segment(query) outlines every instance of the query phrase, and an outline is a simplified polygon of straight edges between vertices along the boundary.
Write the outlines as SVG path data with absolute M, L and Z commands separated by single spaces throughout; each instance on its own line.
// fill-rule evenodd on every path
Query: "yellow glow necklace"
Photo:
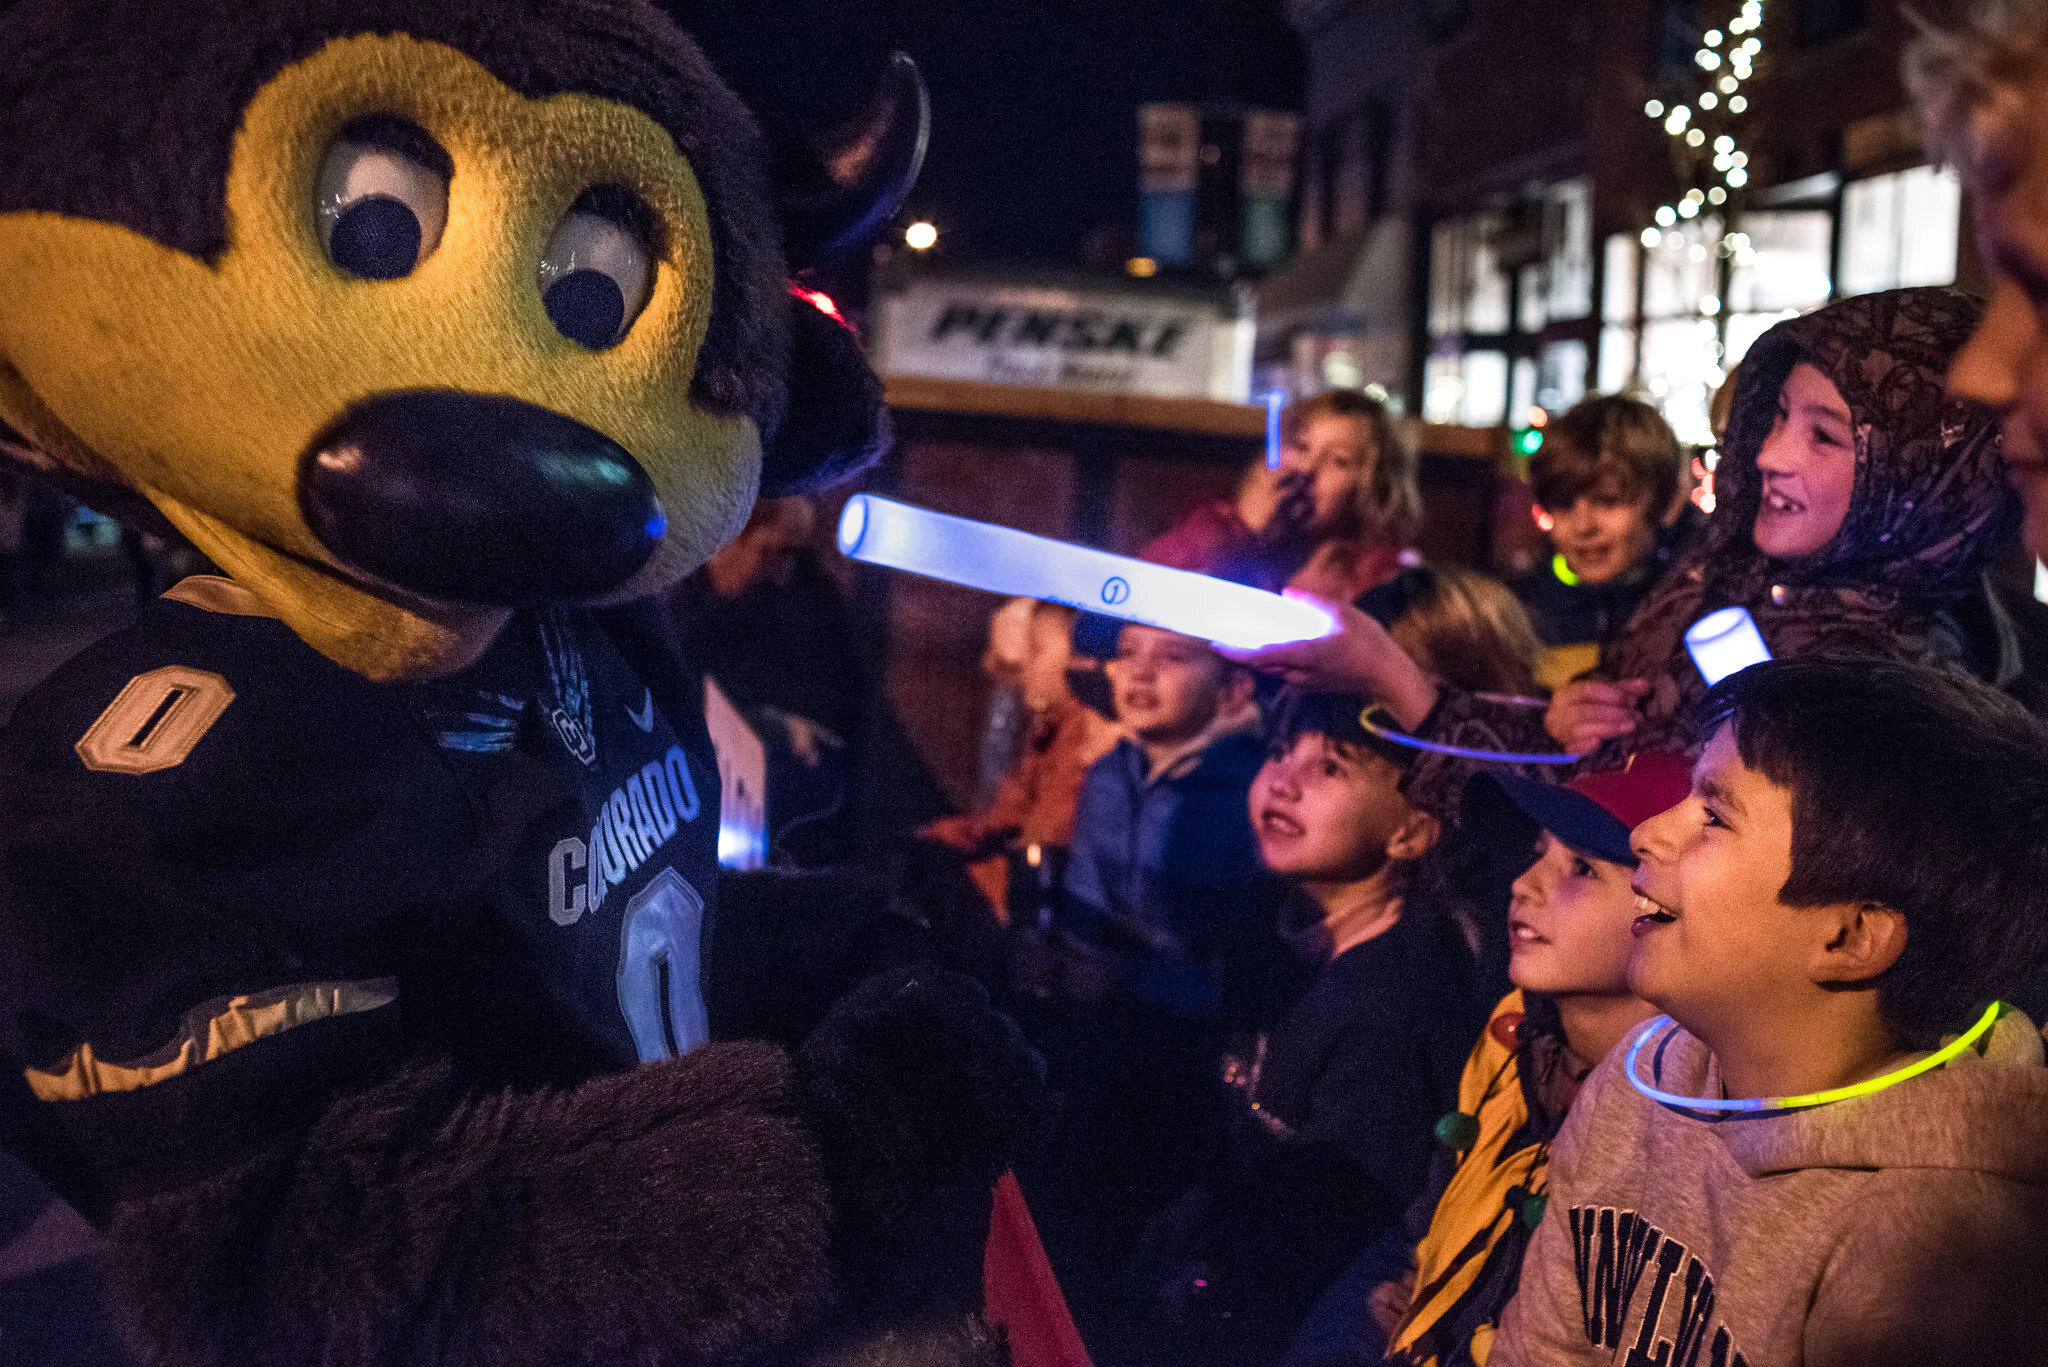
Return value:
M 1632 1086 L 1644 1096 L 1676 1108 L 1718 1112 L 1760 1112 L 1814 1107 L 1853 1097 L 1872 1094 L 1946 1064 L 1974 1044 L 1991 1028 L 2003 1008 L 2001 1003 L 1994 1001 L 1975 1025 L 1952 1042 L 1925 1057 L 1882 1076 L 1819 1092 L 1781 1097 L 1718 1099 L 1689 1097 L 1659 1089 L 1642 1079 L 1637 1070 L 1638 1057 L 1650 1037 L 1664 1027 L 1676 1027 L 1670 1016 L 1661 1016 L 1648 1023 L 1638 1034 L 1625 1059 L 1625 1073 Z

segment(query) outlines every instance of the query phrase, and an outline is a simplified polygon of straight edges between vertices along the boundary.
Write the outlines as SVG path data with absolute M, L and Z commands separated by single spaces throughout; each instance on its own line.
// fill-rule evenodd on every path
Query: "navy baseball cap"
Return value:
M 1634 755 L 1624 769 L 1581 775 L 1563 786 L 1507 774 L 1489 775 L 1518 807 L 1547 832 L 1581 855 L 1635 868 L 1638 862 L 1630 847 L 1630 833 L 1636 825 L 1677 805 L 1689 794 L 1691 763 L 1685 756 L 1660 752 L 1644 752 Z

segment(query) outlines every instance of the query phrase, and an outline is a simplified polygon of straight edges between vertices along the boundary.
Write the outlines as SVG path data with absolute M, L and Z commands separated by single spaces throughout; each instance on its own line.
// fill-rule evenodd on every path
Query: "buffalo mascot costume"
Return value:
M 879 391 L 848 332 L 791 292 L 783 244 L 843 245 L 892 209 L 921 155 L 923 104 L 913 68 L 892 67 L 870 120 L 778 193 L 756 123 L 689 40 L 645 0 L 22 0 L 0 19 L 0 408 L 10 458 L 106 512 L 190 542 L 222 572 L 191 578 L 38 687 L 0 739 L 0 1043 L 27 1089 L 5 1107 L 4 1142 L 105 1229 L 108 1296 L 139 1360 L 150 1364 L 533 1365 L 994 1358 L 976 1318 L 991 1183 L 1043 1106 L 1029 1051 L 972 981 L 917 966 L 867 978 L 783 1044 L 750 1038 L 790 974 L 771 926 L 716 911 L 719 776 L 694 676 L 647 604 L 739 529 L 759 491 L 811 487 L 870 458 L 882 437 Z

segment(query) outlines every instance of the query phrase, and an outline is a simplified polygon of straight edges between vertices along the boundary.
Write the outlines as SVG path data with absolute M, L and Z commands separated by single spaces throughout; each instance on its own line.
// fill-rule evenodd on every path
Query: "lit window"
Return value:
M 1601 331 L 1597 385 L 1601 393 L 1625 393 L 1630 387 L 1635 368 L 1636 329 L 1625 326 L 1607 326 Z
M 1529 357 L 1519 357 L 1513 362 L 1507 408 L 1508 419 L 1511 425 L 1520 426 L 1528 425 L 1526 414 L 1537 404 L 1538 384 L 1538 369 L 1536 361 Z
M 1829 268 L 1833 216 L 1823 209 L 1745 214 L 1739 227 L 1748 240 L 1733 256 L 1729 302 L 1732 314 L 1815 308 L 1827 302 L 1831 288 Z
M 1680 226 L 1663 232 L 1656 245 L 1643 251 L 1643 305 L 1640 326 L 1640 364 L 1636 377 L 1638 389 L 1661 410 L 1682 442 L 1698 444 L 1710 439 L 1707 417 L 1708 403 L 1721 378 L 1717 322 L 1701 313 L 1706 300 L 1718 300 L 1720 244 L 1724 233 L 1722 220 L 1715 214 L 1702 214 Z M 1609 365 L 1603 356 L 1603 382 Z
M 1592 309 L 1592 196 L 1590 180 L 1579 179 L 1552 186 L 1545 196 L 1546 264 L 1549 285 L 1547 315 L 1555 319 L 1574 319 L 1586 316 Z
M 1424 369 L 1424 419 L 1433 423 L 1454 424 L 1461 421 L 1463 413 L 1463 357 L 1455 355 L 1427 357 Z
M 1845 294 L 1863 294 L 1897 287 L 1952 284 L 1956 276 L 1962 187 L 1954 172 L 1925 166 L 1850 183 L 1843 191 L 1842 283 Z
M 1464 385 L 1462 421 L 1469 426 L 1488 426 L 1503 423 L 1507 418 L 1509 373 L 1508 358 L 1503 352 L 1475 351 L 1464 356 Z
M 1507 331 L 1509 310 L 1509 281 L 1507 273 L 1500 268 L 1493 241 L 1504 225 L 1499 215 L 1480 215 L 1468 221 L 1464 246 L 1467 254 L 1466 280 L 1467 290 L 1464 330 L 1472 333 L 1497 334 Z
M 1700 299 L 1717 291 L 1717 270 L 1713 250 L 1722 233 L 1720 217 L 1706 214 L 1689 223 L 1665 231 L 1658 244 L 1644 252 L 1643 315 L 1645 319 L 1696 317 Z
M 1588 349 L 1583 341 L 1569 339 L 1549 343 L 1543 348 L 1535 402 L 1545 409 L 1555 412 L 1568 408 L 1585 396 L 1588 370 Z
M 1681 442 L 1702 446 L 1712 441 L 1708 410 L 1712 394 L 1724 378 L 1719 366 L 1715 323 L 1707 318 L 1648 320 L 1642 328 L 1641 381 L 1651 400 L 1658 406 Z
M 1431 329 L 1433 336 L 1462 332 L 1497 334 L 1507 330 L 1510 279 L 1498 264 L 1492 241 L 1503 225 L 1499 215 L 1488 214 L 1437 223 L 1432 236 Z
M 1609 323 L 1625 323 L 1634 321 L 1640 256 L 1641 247 L 1637 238 L 1627 234 L 1613 234 L 1605 242 L 1602 312 L 1603 321 Z

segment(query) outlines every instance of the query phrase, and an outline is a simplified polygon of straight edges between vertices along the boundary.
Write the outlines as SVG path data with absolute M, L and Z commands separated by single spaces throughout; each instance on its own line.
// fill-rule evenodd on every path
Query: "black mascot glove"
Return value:
M 1047 1128 L 1051 1110 L 1040 1061 L 1014 1022 L 993 1008 L 987 992 L 970 977 L 922 966 L 877 973 L 837 1004 L 797 1053 L 799 1109 L 821 1146 L 838 1216 L 833 1245 L 849 1294 L 862 1311 L 967 1311 L 978 1307 L 993 1181 Z

